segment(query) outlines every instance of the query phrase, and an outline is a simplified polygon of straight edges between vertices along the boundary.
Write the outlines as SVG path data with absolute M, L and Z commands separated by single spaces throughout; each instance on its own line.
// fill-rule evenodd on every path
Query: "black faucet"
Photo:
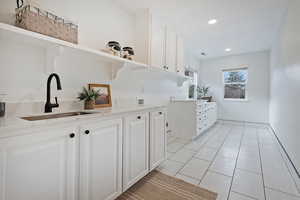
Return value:
M 52 104 L 50 98 L 51 100 L 51 81 L 53 77 L 55 77 L 57 84 L 57 90 L 61 90 L 62 88 L 61 89 L 61 84 L 60 79 L 58 75 L 54 73 L 53 73 L 48 77 L 47 84 L 47 100 L 45 106 L 45 113 L 48 113 L 52 112 L 52 108 L 56 108 L 60 106 L 59 105 L 57 101 L 57 97 L 55 97 L 56 104 Z

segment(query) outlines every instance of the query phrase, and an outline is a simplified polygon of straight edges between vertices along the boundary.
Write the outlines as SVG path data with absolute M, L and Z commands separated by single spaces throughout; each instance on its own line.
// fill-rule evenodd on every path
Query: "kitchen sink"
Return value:
M 35 121 L 51 119 L 62 118 L 76 116 L 92 114 L 93 113 L 83 112 L 70 112 L 66 113 L 52 114 L 46 115 L 34 116 L 22 117 L 22 119 L 29 121 Z

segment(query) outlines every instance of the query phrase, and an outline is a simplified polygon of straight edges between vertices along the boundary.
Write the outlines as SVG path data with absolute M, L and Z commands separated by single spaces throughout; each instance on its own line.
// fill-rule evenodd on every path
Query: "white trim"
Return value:
M 228 69 L 223 69 L 222 71 L 223 87 L 223 95 L 222 97 L 224 101 L 233 101 L 246 102 L 250 101 L 248 99 L 248 85 L 249 73 L 249 69 L 247 65 L 243 65 L 246 66 L 242 68 Z M 226 98 L 225 97 L 225 86 L 228 85 L 234 85 L 237 84 L 244 85 L 245 87 L 245 99 Z M 239 82 L 225 83 L 224 72 L 232 72 L 239 71 L 242 70 L 247 70 L 247 78 L 245 82 Z
M 237 102 L 249 102 L 249 99 L 247 98 L 243 99 L 239 99 L 227 98 L 223 98 L 224 101 L 228 101 Z
M 236 71 L 243 70 L 247 69 L 247 71 L 249 67 L 247 66 L 249 65 L 241 65 L 241 66 L 233 68 L 226 68 L 222 69 L 222 72 L 229 71 Z

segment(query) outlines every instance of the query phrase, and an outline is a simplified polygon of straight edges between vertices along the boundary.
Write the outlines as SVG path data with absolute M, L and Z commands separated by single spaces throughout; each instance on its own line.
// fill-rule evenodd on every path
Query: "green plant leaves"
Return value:
M 85 87 L 84 86 L 82 92 L 79 93 L 77 98 L 81 101 L 84 101 L 82 100 L 87 101 L 95 100 L 101 95 L 99 94 L 100 90 L 96 91 L 93 89 L 88 89 Z

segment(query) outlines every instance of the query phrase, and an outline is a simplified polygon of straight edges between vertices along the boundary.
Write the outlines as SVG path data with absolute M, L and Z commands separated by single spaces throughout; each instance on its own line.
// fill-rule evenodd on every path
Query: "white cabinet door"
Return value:
M 177 50 L 176 57 L 176 67 L 177 73 L 182 74 L 180 75 L 184 75 L 185 66 L 184 65 L 184 48 L 183 39 L 181 37 L 177 36 L 177 45 L 176 52 Z
M 149 120 L 148 113 L 144 113 L 142 114 L 137 114 L 131 115 L 125 118 L 124 144 L 123 149 L 124 153 L 123 160 L 123 191 L 127 190 L 131 186 L 148 173 L 149 169 Z
M 175 72 L 176 70 L 176 55 L 177 37 L 176 32 L 172 31 L 171 30 L 167 28 L 166 33 L 166 64 L 167 70 L 171 72 Z
M 165 160 L 166 154 L 166 138 L 165 117 L 165 112 L 163 111 L 156 111 L 150 113 L 150 170 L 152 170 L 158 166 L 161 162 Z
M 76 193 L 75 191 L 78 178 L 76 176 L 76 170 L 78 143 L 78 135 L 75 128 L 61 128 L 60 130 L 42 131 L 38 131 L 30 135 L 20 136 L 4 139 L 0 139 L 0 200 L 73 200 L 77 199 Z
M 113 119 L 115 120 L 101 121 L 91 123 L 81 127 L 80 144 L 80 200 L 112 200 L 121 194 L 122 190 L 122 119 Z
M 150 63 L 151 67 L 156 67 L 161 68 L 163 69 L 166 64 L 165 61 L 165 35 L 166 37 L 165 31 L 166 31 L 164 26 L 160 23 L 159 19 L 152 17 L 151 25 L 151 36 L 150 41 L 151 39 L 150 50 L 151 58 Z

